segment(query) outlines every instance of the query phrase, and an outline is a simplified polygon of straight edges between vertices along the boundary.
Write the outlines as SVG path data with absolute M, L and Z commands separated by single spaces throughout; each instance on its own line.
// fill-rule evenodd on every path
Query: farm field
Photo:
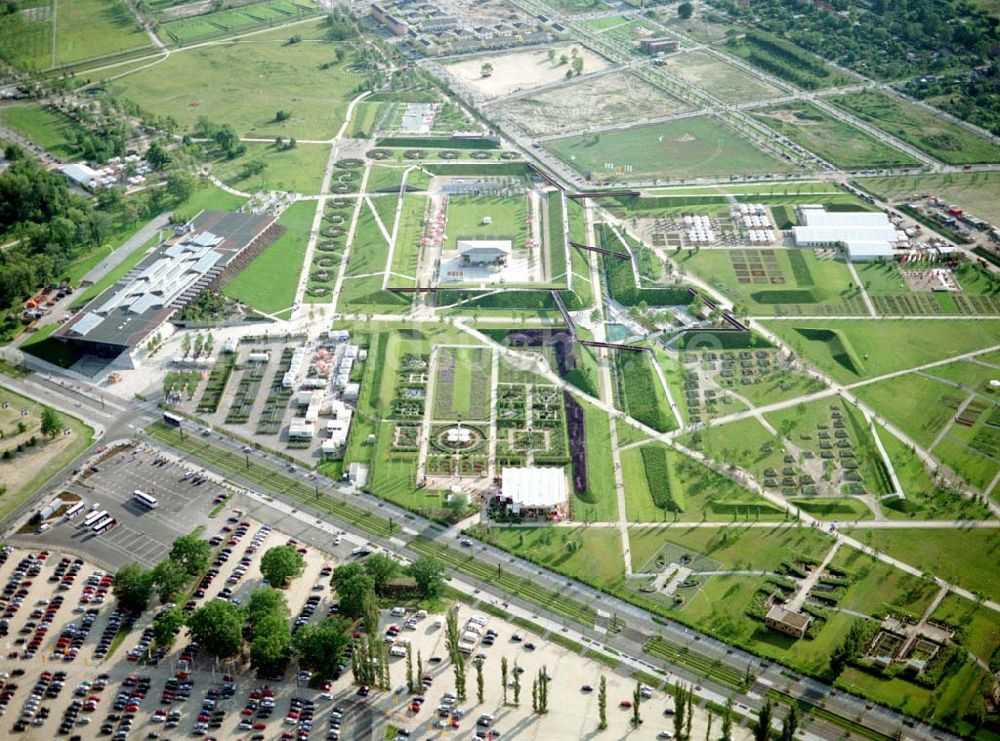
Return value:
M 0 47 L 4 52 L 4 57 L 13 66 L 19 69 L 35 71 L 49 69 L 53 64 L 52 41 L 53 32 L 51 14 L 51 0 L 30 0 L 15 4 L 25 15 L 25 23 L 12 25 L 0 24 Z
M 849 383 L 943 359 L 1000 343 L 1000 321 L 955 319 L 946 322 L 909 320 L 877 321 L 859 320 L 815 320 L 766 322 L 767 328 L 780 336 L 804 357 L 839 381 Z
M 756 118 L 811 152 L 839 167 L 847 169 L 912 165 L 916 162 L 913 158 L 901 151 L 883 143 L 866 133 L 832 117 L 812 104 L 799 102 L 756 110 L 753 114 Z
M 228 185 L 246 192 L 270 191 L 274 190 L 313 195 L 319 193 L 329 153 L 329 147 L 322 145 L 299 145 L 293 149 L 280 149 L 272 145 L 248 143 L 246 154 L 232 160 L 220 159 L 213 166 L 213 173 Z M 259 174 L 248 175 L 243 169 L 255 161 L 265 164 L 265 169 Z
M 813 250 L 759 249 L 715 250 L 686 251 L 679 255 L 679 264 L 685 269 L 702 277 L 736 301 L 745 305 L 750 314 L 787 316 L 837 314 L 864 314 L 864 306 L 847 265 L 841 260 L 819 259 Z
M 291 308 L 294 300 L 315 210 L 315 203 L 303 201 L 291 205 L 281 216 L 278 223 L 287 230 L 224 288 L 225 294 L 266 314 L 280 314 Z
M 142 30 L 137 29 L 133 16 L 121 0 L 73 0 L 59 3 L 56 16 L 57 20 L 56 41 L 57 46 L 56 63 L 62 65 L 121 51 L 152 46 L 148 37 Z
M 529 90 L 535 87 L 564 79 L 569 65 L 561 62 L 561 56 L 571 57 L 574 48 L 583 61 L 582 75 L 602 70 L 609 65 L 605 58 L 580 44 L 562 44 L 556 46 L 531 48 L 468 58 L 448 64 L 446 68 L 450 73 L 482 96 L 488 99 L 522 90 Z M 482 65 L 486 63 L 492 64 L 493 71 L 488 77 L 482 77 Z M 549 60 L 548 49 L 554 50 L 554 58 Z
M 628 72 L 616 72 L 591 79 L 587 78 L 536 94 L 520 97 L 502 104 L 503 113 L 514 119 L 523 128 L 534 136 L 564 133 L 595 126 L 602 126 L 640 120 L 653 116 L 663 116 L 691 109 L 686 103 Z
M 958 204 L 969 212 L 992 223 L 1000 223 L 1000 172 L 961 172 L 957 173 L 858 178 L 856 182 L 864 188 L 891 202 L 901 202 L 920 195 L 936 195 L 949 202 Z
M 643 126 L 626 130 L 582 135 L 549 141 L 545 145 L 547 149 L 582 173 L 591 173 L 596 180 L 605 175 L 605 163 L 611 163 L 616 168 L 631 166 L 630 179 L 687 178 L 695 175 L 718 176 L 781 172 L 789 169 L 786 164 L 758 149 L 752 144 L 710 117 L 698 117 L 679 121 Z
M 937 117 L 918 106 L 874 91 L 865 92 L 833 97 L 829 100 L 866 121 L 900 138 L 945 163 L 956 164 L 994 162 L 1000 159 L 1000 147 L 983 138 L 947 121 Z
M 996 580 L 995 565 L 1000 554 L 1000 533 L 993 530 L 929 530 L 921 531 L 901 529 L 867 531 L 861 529 L 847 531 L 877 550 L 899 559 L 915 567 L 972 591 L 983 594 L 994 601 L 1000 599 L 1000 585 Z M 967 558 L 968 554 L 976 554 L 977 558 Z
M 334 62 L 335 44 L 314 38 L 319 27 L 306 24 L 298 31 L 306 38 L 290 47 L 287 43 L 288 32 L 261 34 L 253 42 L 239 45 L 239 64 L 234 64 L 235 52 L 231 45 L 210 46 L 174 54 L 166 61 L 109 83 L 108 88 L 112 94 L 129 98 L 146 110 L 163 115 L 172 115 L 184 129 L 191 129 L 201 116 L 206 116 L 214 122 L 231 124 L 239 135 L 295 137 L 301 139 L 325 139 L 333 136 L 342 122 L 344 111 L 361 77 L 345 70 L 356 60 L 348 53 L 341 63 Z M 291 118 L 281 122 L 274 120 L 277 110 L 289 111 Z M 332 64 L 328 69 L 319 69 L 325 63 Z
M 664 67 L 668 72 L 728 103 L 734 103 L 778 97 L 783 93 L 779 88 L 732 65 L 702 51 L 691 51 L 669 56 L 666 60 Z

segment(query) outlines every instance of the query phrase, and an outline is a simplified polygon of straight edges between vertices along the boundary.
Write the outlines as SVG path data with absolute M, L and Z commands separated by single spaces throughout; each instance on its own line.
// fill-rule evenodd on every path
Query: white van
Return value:
M 404 617 L 407 612 L 406 608 L 401 606 L 391 608 L 391 615 L 395 617 Z

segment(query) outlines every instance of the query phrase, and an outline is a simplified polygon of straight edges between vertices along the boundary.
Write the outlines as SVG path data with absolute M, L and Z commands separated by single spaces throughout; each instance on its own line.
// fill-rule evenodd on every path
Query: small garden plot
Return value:
M 179 401 L 183 398 L 188 400 L 192 399 L 201 379 L 201 373 L 197 371 L 168 371 L 163 382 L 163 393 L 166 400 L 174 402 Z
M 218 409 L 224 393 L 235 366 L 235 354 L 226 353 L 221 355 L 210 373 L 196 409 L 199 413 L 215 413 Z
M 485 420 L 489 417 L 491 352 L 487 349 L 466 347 L 441 347 L 438 352 L 434 394 L 434 418 L 444 420 Z
M 498 389 L 498 425 L 497 452 L 499 456 L 522 458 L 527 464 L 564 465 L 569 462 L 563 404 L 563 393 L 557 387 L 538 384 L 519 386 L 501 385 Z M 510 414 L 501 414 L 501 401 L 505 402 L 502 408 Z
M 392 450 L 403 452 L 417 452 L 419 446 L 420 426 L 416 424 L 396 424 L 393 430 Z
M 248 422 L 259 391 L 266 367 L 266 363 L 252 363 L 245 367 L 240 377 L 232 403 L 225 419 L 226 424 L 244 424 Z
M 282 355 L 276 368 L 264 404 L 257 422 L 256 434 L 262 434 L 275 435 L 279 434 L 283 420 L 291 395 L 291 389 L 285 387 L 283 383 L 284 374 L 290 369 L 294 348 L 286 346 L 282 351 Z
M 392 403 L 391 414 L 395 419 L 422 419 L 426 401 L 428 379 L 429 355 L 405 354 L 400 359 L 400 363 L 396 381 L 395 396 Z

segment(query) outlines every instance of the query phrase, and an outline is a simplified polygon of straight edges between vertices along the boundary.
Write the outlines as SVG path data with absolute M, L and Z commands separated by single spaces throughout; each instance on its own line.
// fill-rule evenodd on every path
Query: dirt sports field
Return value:
M 555 134 L 667 115 L 689 110 L 689 105 L 628 72 L 616 72 L 503 103 L 502 112 L 512 117 L 520 126 L 533 135 Z
M 448 65 L 448 70 L 480 95 L 489 98 L 501 96 L 522 89 L 526 90 L 563 79 L 570 68 L 569 64 L 560 64 L 561 55 L 571 56 L 571 50 L 575 47 L 584 61 L 582 74 L 587 74 L 604 69 L 610 65 L 605 58 L 579 44 L 564 44 L 559 46 L 542 47 L 502 54 L 486 55 L 465 59 Z M 487 62 L 494 67 L 489 77 L 482 77 L 482 65 Z M 548 49 L 554 50 L 555 54 L 553 61 L 548 61 Z

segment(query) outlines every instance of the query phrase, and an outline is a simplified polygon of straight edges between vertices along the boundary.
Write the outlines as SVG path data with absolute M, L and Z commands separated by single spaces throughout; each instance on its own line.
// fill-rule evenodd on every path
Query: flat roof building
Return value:
M 509 508 L 512 513 L 518 514 L 525 510 L 547 513 L 557 512 L 563 514 L 568 502 L 568 488 L 565 469 L 557 467 L 523 467 L 521 468 L 503 468 L 501 478 L 501 491 L 503 498 L 509 501 Z
M 504 264 L 510 256 L 512 251 L 512 240 L 476 240 L 458 239 L 457 248 L 464 262 L 475 265 Z
M 808 630 L 812 618 L 800 612 L 790 610 L 780 605 L 775 604 L 771 606 L 765 617 L 765 624 L 772 629 L 797 638 L 803 638 Z
M 834 246 L 843 248 L 848 259 L 853 262 L 864 262 L 882 259 L 893 259 L 897 248 L 907 247 L 908 236 L 893 225 L 885 214 L 880 212 L 827 212 L 823 206 L 808 205 L 797 208 L 802 225 L 792 227 L 796 246 L 809 248 Z
M 106 357 L 114 357 L 140 346 L 168 320 L 170 316 L 205 289 L 215 284 L 226 268 L 253 246 L 266 245 L 269 238 L 277 235 L 276 217 L 269 214 L 249 214 L 215 211 L 202 211 L 178 234 L 163 242 L 124 277 L 93 299 L 53 336 L 60 340 L 80 345 L 84 353 Z

